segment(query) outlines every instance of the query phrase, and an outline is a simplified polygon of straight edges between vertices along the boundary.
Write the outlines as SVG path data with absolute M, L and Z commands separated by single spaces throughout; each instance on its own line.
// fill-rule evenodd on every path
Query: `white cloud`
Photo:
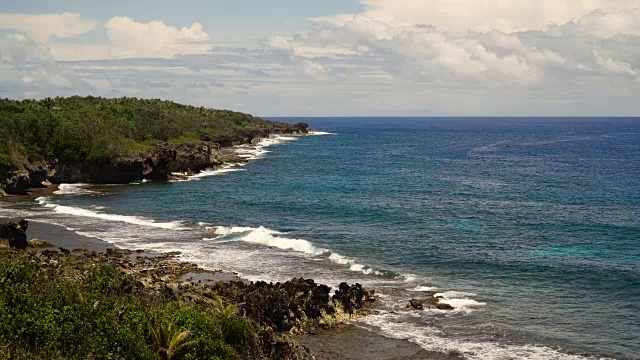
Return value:
M 38 97 L 62 95 L 81 94 L 91 91 L 92 87 L 69 69 L 59 65 L 53 58 L 45 45 L 38 43 L 20 34 L 10 34 L 0 38 L 0 81 L 3 85 L 0 89 L 4 96 L 15 97 Z
M 162 21 L 138 22 L 128 17 L 114 17 L 104 24 L 103 31 L 107 31 L 109 43 L 81 43 L 73 42 L 73 38 L 95 29 L 101 22 L 86 19 L 75 13 L 49 14 L 6 14 L 0 14 L 0 28 L 19 31 L 39 43 L 48 44 L 55 59 L 71 61 L 76 60 L 89 60 L 135 58 L 141 57 L 148 58 L 170 58 L 177 55 L 192 54 L 207 54 L 211 48 L 209 35 L 204 31 L 200 23 L 194 23 L 188 27 L 177 28 L 166 24 Z
M 603 69 L 614 73 L 630 75 L 634 76 L 638 75 L 638 71 L 634 69 L 629 63 L 617 60 L 610 57 L 606 57 L 599 51 L 594 51 L 594 59 L 595 63 Z
M 320 62 L 324 74 L 338 74 L 335 64 L 325 64 L 322 57 L 342 55 L 346 62 L 347 54 L 354 64 L 372 63 L 395 79 L 409 82 L 458 86 L 513 87 L 521 86 L 541 89 L 548 85 L 551 78 L 580 83 L 580 76 L 622 77 L 633 81 L 637 76 L 640 34 L 640 9 L 629 9 L 635 5 L 640 6 L 640 0 L 613 1 L 585 0 L 531 0 L 513 1 L 463 0 L 455 1 L 433 0 L 416 1 L 408 0 L 366 0 L 367 7 L 363 14 L 338 16 L 323 19 L 329 22 L 323 26 L 312 28 L 309 32 L 288 38 L 280 37 L 277 42 L 286 45 L 289 63 L 295 63 L 299 60 Z M 485 26 L 487 18 L 494 22 L 501 26 Z M 496 27 L 504 30 L 488 30 Z
M 578 33 L 593 36 L 600 38 L 609 38 L 621 35 L 627 35 L 640 36 L 640 7 L 633 9 L 623 9 L 603 10 L 599 9 L 592 12 L 579 19 L 571 21 L 557 29 L 555 29 L 563 33 Z
M 431 114 L 484 115 L 588 115 L 637 114 L 637 96 L 640 91 L 640 0 L 364 0 L 367 9 L 362 13 L 332 16 L 298 34 L 266 36 L 257 48 L 213 48 L 209 35 L 198 22 L 181 28 L 161 21 L 140 22 L 128 17 L 115 17 L 94 29 L 91 35 L 103 30 L 103 43 L 74 42 L 73 37 L 88 31 L 78 24 L 91 23 L 74 14 L 69 29 L 61 25 L 50 28 L 32 19 L 2 21 L 0 27 L 15 29 L 23 34 L 0 37 L 0 94 L 12 97 L 32 97 L 86 93 L 105 96 L 123 96 L 160 97 L 193 104 L 230 108 L 271 115 L 427 115 Z
M 426 24 L 435 26 L 439 29 L 446 31 L 466 32 L 467 30 L 484 31 L 499 30 L 506 33 L 531 30 L 545 30 L 550 23 L 564 24 L 574 19 L 580 18 L 597 9 L 610 9 L 629 10 L 640 7 L 640 0 L 362 0 L 366 7 L 364 15 L 383 22 L 398 25 Z M 341 15 L 319 18 L 315 20 L 341 25 L 353 17 L 342 13 Z
M 208 34 L 203 31 L 201 24 L 195 23 L 188 27 L 178 28 L 166 25 L 163 21 L 153 21 L 146 23 L 137 22 L 127 17 L 114 17 L 104 25 L 107 30 L 110 41 L 110 58 L 159 57 L 170 57 L 180 54 L 203 54 L 208 52 L 211 46 L 206 43 L 209 39 Z
M 318 49 L 323 46 L 330 46 L 330 54 L 340 53 L 336 46 L 343 48 L 342 53 L 351 55 L 358 54 L 364 57 L 375 57 L 383 70 L 398 77 L 408 78 L 423 82 L 446 83 L 466 82 L 498 84 L 534 85 L 543 79 L 543 69 L 535 62 L 542 63 L 546 60 L 547 54 L 525 48 L 516 37 L 510 38 L 506 35 L 496 40 L 503 48 L 509 47 L 510 52 L 502 55 L 491 51 L 480 41 L 472 36 L 467 37 L 438 32 L 435 28 L 411 27 L 398 28 L 364 16 L 356 16 L 353 20 L 337 27 L 312 32 L 306 37 L 285 38 L 281 37 L 271 39 L 266 45 L 281 54 L 286 54 L 290 63 L 298 61 L 314 61 L 313 56 L 303 49 L 314 48 L 315 54 L 319 55 Z M 321 65 L 314 65 L 314 69 L 321 68 L 323 77 L 333 73 L 331 69 Z M 556 61 L 562 61 L 558 54 Z
M 21 31 L 40 42 L 45 42 L 53 37 L 64 38 L 68 38 L 77 36 L 92 30 L 99 24 L 99 22 L 83 18 L 78 13 L 46 14 L 33 15 L 31 14 L 14 14 L 0 13 L 0 28 L 9 29 L 13 29 Z

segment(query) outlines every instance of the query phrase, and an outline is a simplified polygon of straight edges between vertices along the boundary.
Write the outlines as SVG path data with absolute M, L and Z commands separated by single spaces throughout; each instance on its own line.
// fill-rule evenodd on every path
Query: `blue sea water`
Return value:
M 105 187 L 86 187 L 41 200 L 27 211 L 31 219 L 65 224 L 81 233 L 105 239 L 123 247 L 181 251 L 184 258 L 214 268 L 236 271 L 250 279 L 283 280 L 302 275 L 334 286 L 342 281 L 358 281 L 381 292 L 385 306 L 381 312 L 359 321 L 358 325 L 394 338 L 408 339 L 430 350 L 456 351 L 471 359 L 562 359 L 599 358 L 640 359 L 640 119 L 566 118 L 291 118 L 277 120 L 309 122 L 312 128 L 333 134 L 286 139 L 265 149 L 262 157 L 234 170 L 188 182 Z M 437 290 L 457 311 L 449 312 L 434 310 L 410 313 L 395 311 L 425 290 Z

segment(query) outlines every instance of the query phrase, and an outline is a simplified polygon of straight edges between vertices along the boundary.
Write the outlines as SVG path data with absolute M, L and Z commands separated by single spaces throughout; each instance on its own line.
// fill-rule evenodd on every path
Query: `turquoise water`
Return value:
M 283 280 L 300 274 L 334 285 L 343 280 L 358 281 L 383 292 L 386 310 L 358 324 L 391 337 L 406 338 L 430 350 L 457 350 L 470 359 L 553 359 L 590 357 L 640 358 L 640 119 L 517 118 L 481 119 L 349 118 L 284 119 L 309 122 L 313 128 L 334 134 L 293 139 L 265 148 L 270 152 L 233 172 L 223 173 L 189 182 L 90 188 L 44 199 L 28 211 L 31 218 L 64 224 L 86 234 L 109 240 L 121 246 L 183 251 L 184 257 L 210 267 L 237 271 L 251 279 Z M 408 314 L 391 311 L 426 289 L 440 290 L 448 301 L 459 309 L 451 313 L 436 311 Z

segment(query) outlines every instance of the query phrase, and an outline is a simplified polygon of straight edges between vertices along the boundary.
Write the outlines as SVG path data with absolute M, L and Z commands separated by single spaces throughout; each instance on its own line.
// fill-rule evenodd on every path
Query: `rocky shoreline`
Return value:
M 0 241 L 0 257 L 28 256 L 29 261 L 48 267 L 52 266 L 64 276 L 82 276 L 81 270 L 101 264 L 107 264 L 132 277 L 148 291 L 170 297 L 188 305 L 199 305 L 216 308 L 221 303 L 237 307 L 240 314 L 260 325 L 260 339 L 265 359 L 359 359 L 365 357 L 373 360 L 400 359 L 462 359 L 457 354 L 428 352 L 405 340 L 390 339 L 357 326 L 357 319 L 376 311 L 380 304 L 374 290 L 363 289 L 359 284 L 341 284 L 332 295 L 330 288 L 311 279 L 295 278 L 283 283 L 251 282 L 225 271 L 204 269 L 193 263 L 181 261 L 179 253 L 157 253 L 138 250 L 118 249 L 97 239 L 80 236 L 60 226 L 34 222 L 18 224 L 19 219 L 0 219 L 0 222 L 13 221 L 0 227 L 0 233 L 4 227 L 22 229 L 19 225 L 31 225 L 26 250 L 9 249 L 9 241 Z M 451 309 L 448 305 L 439 302 L 434 293 L 424 293 L 422 298 L 411 300 L 406 308 L 397 311 L 417 311 L 428 308 Z
M 247 162 L 231 150 L 233 146 L 257 143 L 261 139 L 277 134 L 296 135 L 304 135 L 308 133 L 308 123 L 297 123 L 268 128 L 248 129 L 222 133 L 203 140 L 179 144 L 163 142 L 155 145 L 148 151 L 137 151 L 124 158 L 114 159 L 106 163 L 89 163 L 85 162 L 61 163 L 57 161 L 47 162 L 42 161 L 24 164 L 19 168 L 8 171 L 0 177 L 0 196 L 11 195 L 26 195 L 34 189 L 45 188 L 52 185 L 64 183 L 121 184 L 147 180 L 156 181 L 163 181 L 182 178 L 181 174 L 194 175 L 205 169 L 218 168 L 227 163 Z
M 100 265 L 110 265 L 120 272 L 132 277 L 145 291 L 174 299 L 185 305 L 200 305 L 213 308 L 232 305 L 238 309 L 238 313 L 258 324 L 261 349 L 265 359 L 312 359 L 310 351 L 293 339 L 292 335 L 298 333 L 315 332 L 319 329 L 326 329 L 367 313 L 378 302 L 374 292 L 365 290 L 358 284 L 349 285 L 344 282 L 332 296 L 330 287 L 316 283 L 312 280 L 299 278 L 282 283 L 249 282 L 227 273 L 202 269 L 196 264 L 180 261 L 177 253 L 161 254 L 109 248 L 101 252 L 91 251 L 82 248 L 68 249 L 55 247 L 56 241 L 31 240 L 26 250 L 18 250 L 0 242 L 0 254 L 4 259 L 21 258 L 40 267 L 55 269 L 58 276 L 69 278 L 85 276 L 86 269 Z M 26 222 L 4 224 L 0 229 L 20 229 L 27 226 Z M 19 232 L 24 238 L 23 230 L 0 236 L 9 236 Z

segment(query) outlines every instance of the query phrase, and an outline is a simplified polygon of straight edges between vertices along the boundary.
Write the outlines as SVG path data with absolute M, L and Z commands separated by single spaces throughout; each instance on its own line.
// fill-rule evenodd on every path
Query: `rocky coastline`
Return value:
M 134 279 L 141 292 L 150 293 L 177 301 L 184 306 L 199 306 L 218 308 L 232 305 L 236 312 L 259 325 L 258 337 L 262 359 L 314 359 L 309 350 L 294 339 L 294 335 L 326 329 L 368 313 L 377 303 L 375 292 L 363 289 L 359 284 L 342 283 L 332 296 L 330 287 L 316 283 L 311 279 L 295 278 L 283 283 L 250 282 L 224 272 L 202 269 L 196 264 L 180 261 L 178 253 L 157 254 L 140 251 L 108 248 L 99 252 L 81 248 L 67 249 L 55 246 L 56 240 L 49 242 L 36 239 L 26 242 L 25 250 L 13 246 L 15 236 L 26 239 L 27 222 L 23 220 L 16 224 L 12 222 L 0 225 L 0 235 L 5 241 L 0 243 L 0 256 L 4 260 L 18 260 L 51 270 L 60 278 L 73 279 L 85 277 L 88 269 L 103 265 L 111 266 L 121 273 Z
M 181 261 L 179 253 L 158 253 L 139 250 L 119 249 L 93 238 L 86 238 L 57 225 L 13 219 L 0 219 L 0 260 L 16 259 L 55 271 L 59 279 L 75 279 L 85 277 L 88 269 L 103 265 L 111 266 L 121 273 L 134 279 L 144 292 L 172 299 L 186 306 L 201 306 L 214 309 L 230 305 L 237 309 L 238 314 L 249 319 L 259 327 L 260 356 L 250 358 L 271 359 L 359 359 L 365 356 L 373 360 L 402 359 L 463 359 L 459 354 L 429 352 L 405 340 L 389 339 L 354 325 L 358 318 L 380 311 L 381 301 L 374 290 L 364 289 L 361 285 L 343 283 L 335 290 L 311 280 L 297 277 L 283 283 L 251 282 L 229 272 L 205 269 L 193 263 Z M 435 292 L 424 292 L 421 298 L 411 299 L 406 306 L 395 311 L 418 311 L 426 309 L 453 310 L 450 306 L 440 302 Z M 13 246 L 17 237 L 25 247 Z
M 0 172 L 0 196 L 11 195 L 27 195 L 31 190 L 63 183 L 122 184 L 145 180 L 164 181 L 177 177 L 181 177 L 175 173 L 192 175 L 206 169 L 215 169 L 226 163 L 247 161 L 230 150 L 233 146 L 257 143 L 261 139 L 280 134 L 293 135 L 304 135 L 308 133 L 308 124 L 303 123 L 295 124 L 278 124 L 277 126 L 224 132 L 201 140 L 178 144 L 166 142 L 157 143 L 150 150 L 134 152 L 125 157 L 99 162 L 60 162 L 56 160 L 50 162 L 40 161 L 25 163 L 18 167 Z

